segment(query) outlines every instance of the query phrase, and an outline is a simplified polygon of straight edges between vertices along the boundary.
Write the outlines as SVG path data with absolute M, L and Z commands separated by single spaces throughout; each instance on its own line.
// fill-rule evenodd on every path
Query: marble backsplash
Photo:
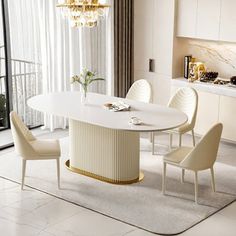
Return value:
M 219 72 L 219 77 L 224 78 L 229 78 L 236 75 L 236 44 L 231 43 L 219 42 L 201 40 L 178 38 L 177 47 L 181 52 L 177 54 L 179 57 L 179 61 L 183 67 L 182 59 L 184 55 L 191 55 L 197 59 L 197 61 L 200 61 L 204 63 L 207 69 L 211 71 L 215 71 Z M 176 66 L 181 66 L 180 64 Z

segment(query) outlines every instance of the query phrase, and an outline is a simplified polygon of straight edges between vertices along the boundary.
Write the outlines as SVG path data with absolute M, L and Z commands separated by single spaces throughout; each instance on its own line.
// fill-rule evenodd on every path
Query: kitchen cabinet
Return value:
M 218 121 L 219 108 L 219 104 L 220 96 L 218 95 L 204 92 L 198 91 L 198 100 L 199 98 L 198 106 L 198 110 L 196 122 L 195 131 L 197 134 L 201 134 L 202 135 L 206 133 L 212 125 L 217 123 Z
M 196 38 L 196 28 L 197 12 L 198 0 L 180 0 L 178 1 L 177 10 L 178 21 L 177 28 L 177 36 L 184 37 Z
M 235 12 L 236 8 L 236 1 L 234 0 L 222 0 L 221 7 L 220 29 L 220 34 L 219 39 L 222 41 L 236 42 L 236 29 L 235 25 L 236 21 L 236 16 Z
M 236 9 L 236 0 L 178 0 L 177 15 L 177 36 L 180 37 L 196 38 L 200 39 L 220 41 L 236 42 L 236 27 L 234 26 L 236 21 L 235 9 Z
M 169 0 L 165 0 L 165 4 L 162 4 L 164 0 L 155 0 L 153 8 L 153 35 L 152 33 L 153 41 L 153 45 L 152 49 L 153 53 L 153 57 L 155 60 L 155 71 L 163 75 L 172 77 L 172 68 L 173 46 L 174 26 L 173 22 L 175 21 L 175 5 Z M 171 12 L 172 14 L 167 15 L 166 12 Z
M 222 122 L 224 126 L 223 129 L 222 136 L 224 139 L 236 141 L 236 125 L 235 121 L 236 107 L 236 98 L 229 97 L 225 96 L 221 96 L 220 98 L 219 113 L 219 122 Z
M 196 37 L 201 39 L 214 40 L 218 40 L 219 36 L 220 22 L 221 2 L 221 0 L 198 0 L 197 9 L 196 31 Z
M 145 79 L 151 82 L 153 94 L 153 103 L 166 104 L 170 95 L 170 83 L 172 76 L 172 67 L 175 24 L 175 13 L 176 1 L 172 0 L 135 0 L 134 3 L 134 80 Z M 152 62 L 150 67 L 150 58 Z
M 134 15 L 134 66 L 134 70 L 137 71 L 148 72 L 149 70 L 149 59 L 152 59 L 153 54 L 152 50 L 153 38 L 152 39 L 153 29 L 153 10 L 154 0 L 135 0 Z

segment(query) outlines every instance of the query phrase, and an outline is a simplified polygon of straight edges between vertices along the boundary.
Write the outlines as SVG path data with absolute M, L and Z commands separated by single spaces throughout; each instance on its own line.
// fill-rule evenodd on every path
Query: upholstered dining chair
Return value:
M 184 87 L 177 90 L 177 91 L 170 100 L 168 104 L 168 107 L 174 108 L 179 110 L 183 112 L 187 115 L 188 119 L 188 120 L 185 124 L 178 128 L 173 130 L 169 131 L 170 137 L 170 149 L 172 146 L 172 137 L 173 133 L 178 133 L 179 135 L 179 147 L 181 147 L 182 143 L 182 135 L 190 131 L 192 134 L 193 146 L 195 146 L 195 138 L 194 129 L 196 121 L 198 105 L 198 95 L 195 89 L 188 87 Z
M 55 159 L 57 163 L 57 176 L 58 188 L 60 188 L 60 146 L 58 140 L 44 140 L 36 139 L 30 131 L 25 125 L 15 111 L 10 113 L 11 127 L 15 149 L 18 155 L 22 156 L 22 176 L 21 189 L 23 189 L 24 185 L 25 174 L 26 168 L 26 160 L 44 160 Z
M 169 133 L 169 146 L 170 150 L 172 148 L 172 144 L 173 134 L 176 133 L 179 135 L 179 147 L 181 147 L 182 143 L 182 135 L 190 131 L 191 131 L 192 134 L 193 146 L 195 146 L 195 138 L 194 129 L 196 121 L 197 112 L 198 106 L 198 96 L 197 91 L 192 88 L 188 87 L 184 87 L 179 89 L 178 89 L 174 95 L 171 98 L 168 104 L 168 107 L 177 109 L 183 112 L 187 115 L 188 119 L 188 121 L 183 125 L 175 129 L 167 131 L 165 132 Z M 152 146 L 152 153 L 154 156 L 155 140 L 155 135 L 153 132 L 152 141 L 153 139 Z
M 181 182 L 184 183 L 184 170 L 190 170 L 194 172 L 195 176 L 194 182 L 195 184 L 195 202 L 198 203 L 198 172 L 204 170 L 209 169 L 211 170 L 212 186 L 213 191 L 215 192 L 215 184 L 214 171 L 213 167 L 216 160 L 217 155 L 220 141 L 223 127 L 222 123 L 218 123 L 211 128 L 199 142 L 194 148 L 188 147 L 181 147 L 171 152 L 164 156 L 163 161 L 163 169 L 162 188 L 163 194 L 165 194 L 166 186 L 166 168 L 167 164 L 173 165 L 182 168 L 182 175 Z
M 127 99 L 133 100 L 141 102 L 147 103 L 151 102 L 152 96 L 152 91 L 151 86 L 147 80 L 142 79 L 140 80 L 135 81 L 129 90 L 126 96 Z
M 133 100 L 146 103 L 150 103 L 152 100 L 152 89 L 150 84 L 147 80 L 143 79 L 141 79 L 136 81 L 135 81 L 130 88 L 126 96 L 127 99 Z M 150 133 L 150 140 L 152 144 L 153 142 L 153 137 L 154 137 L 153 133 Z

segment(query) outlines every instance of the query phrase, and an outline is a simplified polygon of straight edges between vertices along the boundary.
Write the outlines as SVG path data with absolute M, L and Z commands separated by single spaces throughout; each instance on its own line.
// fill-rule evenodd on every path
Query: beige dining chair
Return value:
M 181 147 L 182 143 L 182 135 L 190 131 L 191 131 L 192 134 L 193 146 L 195 146 L 195 138 L 194 129 L 196 121 L 197 112 L 198 104 L 198 95 L 196 91 L 192 88 L 187 87 L 183 87 L 183 88 L 178 89 L 171 99 L 170 100 L 167 107 L 174 108 L 183 112 L 187 115 L 188 119 L 188 121 L 183 125 L 175 129 L 167 131 L 165 132 L 169 133 L 169 146 L 170 150 L 172 148 L 172 144 L 173 134 L 176 133 L 179 135 L 179 147 Z M 152 146 L 152 153 L 154 156 L 155 140 L 155 135 L 153 132 L 152 141 L 153 139 Z
M 150 103 L 152 99 L 152 91 L 151 86 L 147 80 L 142 79 L 134 82 L 130 88 L 126 96 L 127 99 L 133 100 L 146 103 Z
M 192 133 L 193 146 L 195 146 L 195 138 L 194 129 L 196 121 L 198 105 L 198 95 L 195 89 L 187 87 L 185 87 L 177 90 L 177 91 L 174 95 L 170 100 L 168 104 L 168 107 L 174 108 L 179 110 L 183 112 L 187 115 L 188 119 L 188 121 L 183 125 L 176 129 L 169 131 L 170 139 L 170 149 L 172 146 L 172 137 L 173 133 L 178 133 L 179 135 L 179 147 L 181 147 L 182 143 L 182 135 L 188 132 Z
M 181 182 L 184 183 L 184 178 L 185 170 L 190 170 L 194 172 L 195 176 L 194 182 L 195 184 L 195 201 L 197 204 L 198 198 L 198 172 L 204 170 L 209 169 L 211 170 L 212 186 L 213 191 L 215 192 L 215 184 L 214 171 L 213 167 L 216 160 L 217 155 L 220 141 L 223 127 L 222 123 L 218 123 L 211 128 L 199 142 L 194 148 L 188 147 L 181 147 L 175 150 L 164 156 L 163 161 L 163 169 L 162 188 L 163 194 L 165 194 L 166 186 L 166 168 L 167 164 L 173 165 L 182 168 L 182 173 Z
M 18 113 L 14 112 L 14 111 L 10 113 L 11 127 L 15 149 L 18 155 L 22 156 L 22 176 L 21 189 L 23 189 L 24 185 L 25 174 L 26 168 L 26 160 L 44 160 L 55 159 L 57 163 L 57 176 L 58 188 L 60 188 L 60 156 L 61 154 L 60 149 L 60 145 L 58 140 L 44 140 L 36 139 L 17 114 Z

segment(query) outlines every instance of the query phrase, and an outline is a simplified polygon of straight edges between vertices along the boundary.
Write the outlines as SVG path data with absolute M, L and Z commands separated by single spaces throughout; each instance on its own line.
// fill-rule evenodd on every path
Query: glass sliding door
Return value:
M 42 113 L 33 110 L 27 106 L 27 100 L 32 97 L 41 93 L 42 93 L 42 72 L 40 44 L 40 35 L 39 30 L 40 26 L 38 22 L 39 16 L 32 11 L 38 12 L 37 5 L 35 5 L 35 0 L 0 0 L 0 149 L 1 149 L 11 146 L 13 143 L 10 127 L 9 113 L 13 110 L 16 111 L 26 125 L 30 128 L 36 128 L 43 125 L 43 117 Z
M 9 24 L 9 30 L 11 50 L 12 78 L 11 86 L 12 92 L 12 102 L 13 110 L 16 111 L 21 118 L 28 127 L 33 128 L 43 124 L 43 117 L 41 113 L 31 109 L 27 105 L 27 100 L 32 97 L 42 93 L 42 76 L 41 53 L 41 48 L 40 21 L 41 17 L 38 12 L 37 4 L 37 0 L 7 0 L 8 4 Z
M 3 5 L 1 0 L 0 5 L 0 131 L 5 129 L 9 128 L 9 121 L 8 112 L 9 114 L 8 107 L 8 92 L 6 67 L 6 50 L 4 26 L 3 9 Z

